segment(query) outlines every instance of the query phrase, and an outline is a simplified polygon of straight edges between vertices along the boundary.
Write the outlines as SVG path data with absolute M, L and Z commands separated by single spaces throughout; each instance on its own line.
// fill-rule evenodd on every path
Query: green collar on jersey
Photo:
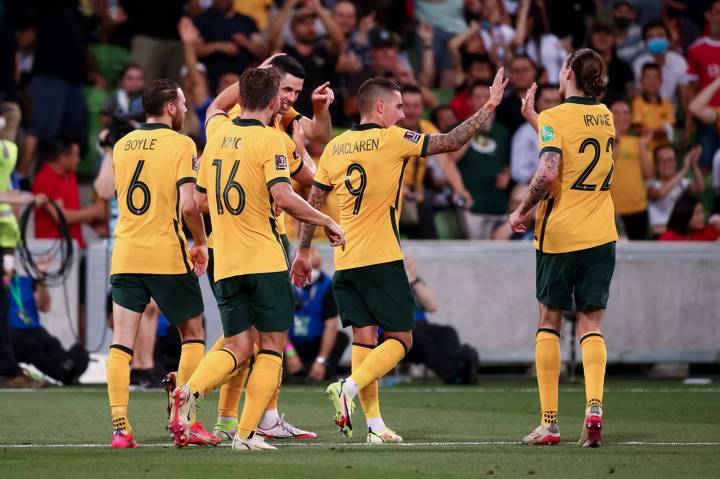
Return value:
M 599 104 L 599 100 L 595 98 L 589 97 L 572 96 L 565 99 L 564 103 L 571 103 L 589 105 L 595 105 Z
M 171 127 L 163 123 L 143 123 L 139 125 L 139 129 L 144 130 L 166 129 L 171 129 Z
M 233 123 L 238 126 L 259 126 L 264 127 L 267 126 L 263 124 L 260 120 L 254 119 L 243 119 L 238 117 L 238 118 L 233 119 Z
M 375 123 L 366 123 L 362 124 L 359 124 L 355 125 L 350 129 L 353 131 L 362 131 L 377 128 L 382 128 L 381 126 Z

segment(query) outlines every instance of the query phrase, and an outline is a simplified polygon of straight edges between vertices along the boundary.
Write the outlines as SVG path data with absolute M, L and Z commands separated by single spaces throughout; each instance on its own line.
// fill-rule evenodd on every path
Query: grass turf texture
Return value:
M 165 432 L 165 400 L 163 391 L 132 392 L 130 412 L 135 433 L 142 446 L 137 450 L 110 450 L 111 429 L 105 389 L 84 387 L 27 392 L 0 391 L 0 476 L 4 478 L 161 477 L 260 477 L 264 478 L 347 477 L 403 478 L 408 477 L 553 477 L 720 477 L 720 439 L 716 430 L 720 416 L 720 389 L 716 386 L 684 386 L 679 380 L 608 381 L 605 402 L 605 446 L 592 451 L 576 447 L 582 421 L 584 393 L 581 385 L 561 386 L 560 421 L 563 443 L 556 447 L 533 447 L 514 444 L 538 424 L 537 390 L 532 380 L 487 380 L 479 387 L 402 386 L 380 390 L 385 421 L 405 438 L 406 446 L 363 446 L 365 426 L 359 404 L 355 418 L 355 436 L 351 442 L 335 430 L 330 403 L 322 397 L 321 388 L 285 386 L 279 404 L 290 423 L 318 432 L 316 441 L 272 441 L 280 445 L 278 452 L 236 453 L 227 447 L 175 449 Z M 199 417 L 210 430 L 214 424 L 217 393 L 204 400 Z

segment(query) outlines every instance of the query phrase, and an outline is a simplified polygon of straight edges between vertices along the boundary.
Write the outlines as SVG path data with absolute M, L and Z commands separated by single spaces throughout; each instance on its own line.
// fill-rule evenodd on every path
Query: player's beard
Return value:
M 171 126 L 174 131 L 180 131 L 183 127 L 184 119 L 184 115 L 178 110 L 175 115 L 174 114 L 171 118 Z

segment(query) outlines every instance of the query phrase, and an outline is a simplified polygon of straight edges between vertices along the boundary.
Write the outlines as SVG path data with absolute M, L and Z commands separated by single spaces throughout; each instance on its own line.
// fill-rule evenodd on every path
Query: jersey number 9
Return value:
M 353 210 L 353 214 L 355 215 L 359 214 L 360 209 L 367 182 L 367 177 L 364 169 L 359 163 L 353 163 L 349 165 L 346 173 L 345 184 L 349 194 L 355 197 L 355 204 Z M 353 172 L 358 172 L 360 176 L 360 181 L 357 187 L 354 187 L 351 182 L 351 177 Z
M 139 216 L 144 214 L 150 207 L 151 195 L 149 188 L 146 183 L 142 182 L 139 177 L 144 166 L 145 160 L 140 160 L 138 163 L 132 176 L 131 183 L 126 196 L 126 202 L 128 209 L 131 213 Z M 133 195 L 138 188 L 142 192 L 143 200 L 139 206 L 135 204 Z
M 235 181 L 235 177 L 239 168 L 240 160 L 235 160 L 231 169 L 228 181 L 223 189 L 221 194 L 221 186 L 222 166 L 223 160 L 219 159 L 214 159 L 211 164 L 216 168 L 215 187 L 215 191 L 217 207 L 217 211 L 219 215 L 224 214 L 225 208 L 231 215 L 238 215 L 242 213 L 245 205 L 245 193 L 239 182 Z M 238 197 L 238 201 L 236 206 L 230 205 L 230 194 L 234 189 L 237 193 Z

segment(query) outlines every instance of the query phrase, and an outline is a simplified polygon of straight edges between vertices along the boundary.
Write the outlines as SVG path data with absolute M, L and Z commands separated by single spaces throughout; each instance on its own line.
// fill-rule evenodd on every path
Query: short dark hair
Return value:
M 408 85 L 403 85 L 401 88 L 401 94 L 411 93 L 416 94 L 422 94 L 420 87 L 414 84 L 406 84 Z
M 118 79 L 122 79 L 126 73 L 130 70 L 135 69 L 142 71 L 144 74 L 144 69 L 140 64 L 130 62 L 132 63 L 127 63 L 122 69 L 119 74 Z
M 646 24 L 643 28 L 643 39 L 647 39 L 648 32 L 652 29 L 657 28 L 662 28 L 665 33 L 666 36 L 670 36 L 667 27 L 660 21 L 654 21 Z
M 488 64 L 493 71 L 495 70 L 495 66 L 491 59 L 487 55 L 483 54 L 467 54 L 462 56 L 462 67 L 464 71 L 467 71 L 473 64 L 478 63 Z
M 636 9 L 634 5 L 630 2 L 626 0 L 621 0 L 614 3 L 612 9 L 614 10 L 619 8 L 620 7 L 624 6 L 630 8 L 634 11 L 636 11 Z
M 488 81 L 482 80 L 478 80 L 469 84 L 467 92 L 471 95 L 475 88 L 480 87 L 485 87 L 489 88 L 492 84 Z
M 675 204 L 668 220 L 667 229 L 675 232 L 681 235 L 688 235 L 690 232 L 690 228 L 689 223 L 693 215 L 695 207 L 700 201 L 698 197 L 689 191 L 685 191 L 678 199 Z
M 155 116 L 162 115 L 165 105 L 178 99 L 178 90 L 180 87 L 178 83 L 170 79 L 162 78 L 153 80 L 145 90 L 142 95 L 142 104 L 146 114 L 150 116 Z
M 393 81 L 385 78 L 375 77 L 364 82 L 357 91 L 356 98 L 359 111 L 363 113 L 370 111 L 378 97 L 389 91 L 396 91 L 401 92 L 400 87 Z
M 449 110 L 453 112 L 454 114 L 454 110 L 448 105 L 439 105 L 431 110 L 430 116 L 430 120 L 433 124 L 437 126 L 440 113 L 441 112 L 445 110 Z
M 656 163 L 659 152 L 663 150 L 664 149 L 669 149 L 674 152 L 675 152 L 675 148 L 670 144 L 669 143 L 665 143 L 657 146 L 653 149 L 653 162 Z
M 603 61 L 598 53 L 593 50 L 588 48 L 584 48 L 570 53 L 567 59 L 566 65 L 571 68 L 575 75 L 576 83 L 577 88 L 585 95 L 590 97 L 599 98 L 603 96 L 607 85 L 603 75 L 604 67 Z
M 641 77 L 646 71 L 650 70 L 654 70 L 657 71 L 662 76 L 662 72 L 661 68 L 658 64 L 653 62 L 649 62 L 644 64 L 641 69 Z
M 288 55 L 281 55 L 273 59 L 270 64 L 283 75 L 288 74 L 304 80 L 307 74 L 303 66 L 294 58 Z
M 258 111 L 267 108 L 273 98 L 277 97 L 281 75 L 277 70 L 270 68 L 249 68 L 241 76 L 239 82 L 240 98 L 244 109 L 248 111 Z
M 67 138 L 57 138 L 59 139 L 42 140 L 39 145 L 38 150 L 38 155 L 41 163 L 56 161 L 61 155 L 69 153 L 72 149 L 73 144 L 79 145 L 78 140 Z

